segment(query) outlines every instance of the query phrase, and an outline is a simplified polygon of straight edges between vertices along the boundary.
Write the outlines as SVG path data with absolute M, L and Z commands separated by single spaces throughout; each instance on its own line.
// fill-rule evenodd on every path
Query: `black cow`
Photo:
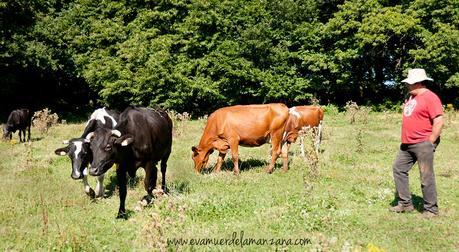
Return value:
M 88 133 L 93 131 L 97 128 L 104 128 L 113 129 L 119 119 L 119 113 L 105 108 L 101 108 L 94 111 L 91 115 L 86 125 L 83 135 L 79 138 L 75 138 L 63 143 L 68 145 L 65 147 L 56 149 L 55 152 L 58 155 L 68 155 L 72 163 L 72 170 L 71 177 L 74 179 L 83 179 L 84 189 L 85 193 L 89 195 L 91 198 L 98 197 L 102 197 L 104 194 L 104 187 L 103 185 L 104 175 L 98 176 L 95 191 L 89 186 L 87 179 L 88 170 L 87 169 L 92 159 L 92 153 L 90 149 L 89 141 L 85 139 Z
M 160 109 L 155 109 L 136 107 L 128 107 L 122 113 L 118 124 L 114 130 L 103 128 L 98 128 L 93 132 L 89 133 L 86 139 L 90 140 L 90 145 L 93 155 L 93 159 L 89 173 L 94 176 L 99 176 L 103 174 L 115 164 L 117 164 L 117 178 L 119 189 L 120 204 L 117 218 L 126 218 L 125 205 L 125 200 L 127 192 L 127 174 L 134 178 L 138 168 L 143 167 L 146 173 L 144 182 L 144 186 L 148 195 L 144 196 L 143 201 L 150 202 L 153 197 L 152 193 L 156 186 L 157 174 L 156 164 L 161 160 L 162 188 L 165 193 L 166 189 L 166 175 L 167 161 L 171 152 L 172 138 L 172 121 L 166 112 Z
M 26 141 L 26 130 L 28 130 L 28 141 L 30 141 L 30 131 L 32 115 L 28 109 L 18 109 L 12 111 L 9 116 L 7 122 L 3 127 L 3 138 L 5 139 L 10 138 L 11 141 L 12 137 L 12 133 L 15 133 L 17 129 L 18 131 L 19 129 L 19 136 L 20 142 Z M 21 138 L 21 133 L 23 133 L 24 139 Z

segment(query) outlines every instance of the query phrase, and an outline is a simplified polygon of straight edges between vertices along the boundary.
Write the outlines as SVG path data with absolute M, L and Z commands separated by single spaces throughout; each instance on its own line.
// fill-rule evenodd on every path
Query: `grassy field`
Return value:
M 13 135 L 16 142 L 0 142 L 0 203 L 0 250 L 128 251 L 135 250 L 223 251 L 244 249 L 253 251 L 276 250 L 303 251 L 377 251 L 381 249 L 388 251 L 459 251 L 459 156 L 457 152 L 459 144 L 459 114 L 449 113 L 435 159 L 440 216 L 431 220 L 421 219 L 422 203 L 418 166 L 412 167 L 410 184 L 417 211 L 407 214 L 394 214 L 387 210 L 394 202 L 394 187 L 391 166 L 398 148 L 401 115 L 394 113 L 372 113 L 352 124 L 344 114 L 326 114 L 324 137 L 316 173 L 311 167 L 312 162 L 300 158 L 298 144 L 291 149 L 290 171 L 282 173 L 280 159 L 273 174 L 265 174 L 269 150 L 267 145 L 257 148 L 240 148 L 241 175 L 235 177 L 231 171 L 232 164 L 227 155 L 226 169 L 218 174 L 197 175 L 193 172 L 190 147 L 198 143 L 205 120 L 176 121 L 172 154 L 168 163 L 167 181 L 170 191 L 169 195 L 156 198 L 153 203 L 142 211 L 134 211 L 144 193 L 143 184 L 144 170 L 139 168 L 136 179 L 131 179 L 126 204 L 129 215 L 128 220 L 115 219 L 119 202 L 114 167 L 109 171 L 105 181 L 107 197 L 93 200 L 84 194 L 82 182 L 72 180 L 69 158 L 54 155 L 54 149 L 62 146 L 61 141 L 81 134 L 85 124 L 59 124 L 43 136 L 33 129 L 31 143 L 17 143 L 17 134 Z M 167 241 L 189 243 L 181 245 L 169 245 Z M 90 182 L 94 186 L 96 181 L 91 177 Z M 215 152 L 210 164 L 217 158 Z M 191 241 L 199 245 L 190 245 Z

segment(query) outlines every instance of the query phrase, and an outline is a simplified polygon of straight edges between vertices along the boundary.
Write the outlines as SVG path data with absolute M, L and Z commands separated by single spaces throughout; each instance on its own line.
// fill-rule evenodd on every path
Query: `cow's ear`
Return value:
M 59 148 L 55 150 L 55 154 L 60 156 L 64 156 L 68 154 L 69 150 L 69 146 L 66 147 L 60 148 Z
M 122 136 L 117 139 L 116 138 L 115 144 L 123 146 L 127 146 L 133 143 L 134 141 L 134 139 L 132 135 L 127 134 Z

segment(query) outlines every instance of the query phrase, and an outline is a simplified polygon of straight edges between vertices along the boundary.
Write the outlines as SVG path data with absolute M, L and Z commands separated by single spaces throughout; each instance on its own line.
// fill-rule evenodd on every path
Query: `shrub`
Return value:
M 178 113 L 176 111 L 170 110 L 172 111 L 168 111 L 168 113 L 170 117 L 173 121 L 187 121 L 191 120 L 191 116 L 188 112 Z
M 345 106 L 346 114 L 351 124 L 355 123 L 356 119 L 356 116 L 360 109 L 356 102 L 351 101 L 347 101 Z
M 331 104 L 327 104 L 329 105 L 321 106 L 323 109 L 325 114 L 330 115 L 337 115 L 339 112 L 339 108 L 335 105 Z
M 368 123 L 368 119 L 371 108 L 366 106 L 361 106 L 357 105 L 357 103 L 352 101 L 348 101 L 346 104 L 345 108 L 346 110 L 346 114 L 351 124 L 358 122 L 363 122 L 361 123 L 366 124 Z
M 55 113 L 51 114 L 51 110 L 47 108 L 44 109 L 40 111 L 35 111 L 33 118 L 33 126 L 37 128 L 41 134 L 43 134 L 47 133 L 50 128 L 58 123 L 58 119 L 59 119 L 58 115 Z

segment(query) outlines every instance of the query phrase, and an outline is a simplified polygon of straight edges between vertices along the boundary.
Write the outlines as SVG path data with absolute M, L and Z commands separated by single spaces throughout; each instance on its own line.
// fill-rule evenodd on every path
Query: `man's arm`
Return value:
M 429 138 L 429 141 L 433 143 L 437 140 L 441 133 L 441 131 L 443 127 L 444 123 L 443 116 L 438 116 L 433 120 L 432 133 Z

